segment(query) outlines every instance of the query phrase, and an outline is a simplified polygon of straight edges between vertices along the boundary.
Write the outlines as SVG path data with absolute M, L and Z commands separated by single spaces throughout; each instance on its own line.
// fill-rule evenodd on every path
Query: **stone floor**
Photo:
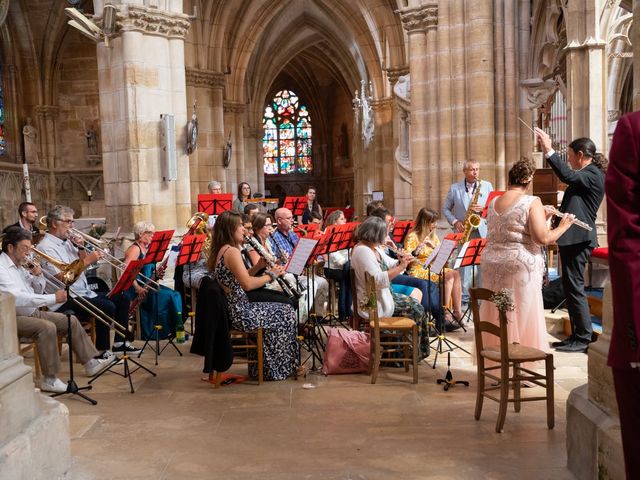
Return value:
M 111 373 L 98 380 L 90 393 L 99 403 L 95 407 L 77 398 L 61 397 L 70 410 L 73 463 L 69 478 L 77 480 L 100 479 L 372 479 L 574 479 L 566 467 L 565 430 L 565 402 L 571 389 L 586 382 L 587 356 L 583 354 L 556 354 L 556 427 L 547 430 L 545 402 L 525 403 L 520 414 L 509 409 L 503 434 L 494 433 L 497 404 L 486 399 L 481 421 L 474 420 L 475 370 L 468 355 L 458 349 L 451 354 L 453 379 L 470 380 L 471 387 L 457 386 L 446 392 L 435 381 L 446 373 L 446 354 L 438 358 L 437 369 L 422 363 L 418 385 L 411 384 L 402 370 L 384 369 L 376 385 L 370 385 L 368 375 L 323 376 L 311 373 L 304 379 L 258 384 L 247 382 L 214 390 L 201 377 L 202 358 L 188 354 L 188 343 L 180 346 L 185 355 L 179 358 L 175 351 L 166 350 L 155 367 L 151 350 L 142 355 L 143 363 L 157 372 L 157 378 L 140 371 L 133 374 L 135 394 L 129 393 L 127 380 Z M 472 331 L 449 334 L 449 338 L 470 350 Z M 231 373 L 246 373 L 245 365 L 232 366 Z M 79 385 L 87 380 L 79 376 Z M 311 384 L 316 388 L 302 388 Z

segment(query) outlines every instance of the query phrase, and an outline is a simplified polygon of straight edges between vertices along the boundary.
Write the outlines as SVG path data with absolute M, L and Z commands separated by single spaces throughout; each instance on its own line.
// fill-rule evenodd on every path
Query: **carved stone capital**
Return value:
M 224 74 L 222 72 L 218 72 L 187 67 L 185 70 L 186 74 L 186 85 L 188 86 L 214 88 L 224 88 L 225 82 Z
M 547 102 L 550 96 L 555 93 L 558 86 L 557 82 L 551 79 L 544 81 L 541 79 L 526 79 L 521 82 L 521 85 L 526 93 L 526 108 L 538 108 Z
M 146 34 L 163 36 L 169 38 L 179 38 L 184 39 L 188 32 L 190 25 L 189 17 L 183 14 L 161 11 L 152 8 L 129 5 L 118 11 L 115 32 L 128 31 L 138 31 Z
M 423 5 L 417 7 L 404 9 L 399 11 L 404 29 L 409 33 L 416 32 L 425 31 L 432 28 L 437 28 L 438 20 L 438 5 L 436 1 L 432 3 Z
M 397 82 L 399 77 L 405 75 L 409 73 L 409 65 L 403 65 L 401 66 L 388 68 L 385 70 L 389 81 L 392 86 Z
M 370 104 L 374 111 L 380 111 L 382 110 L 391 108 L 393 105 L 393 98 L 391 97 L 386 97 L 378 99 L 372 100 Z
M 58 106 L 46 105 L 39 105 L 34 108 L 35 113 L 38 117 L 47 118 L 55 118 L 58 116 L 60 109 Z
M 239 102 L 228 101 L 224 101 L 223 106 L 223 111 L 226 113 L 234 113 L 241 114 L 245 112 L 246 108 L 246 104 Z

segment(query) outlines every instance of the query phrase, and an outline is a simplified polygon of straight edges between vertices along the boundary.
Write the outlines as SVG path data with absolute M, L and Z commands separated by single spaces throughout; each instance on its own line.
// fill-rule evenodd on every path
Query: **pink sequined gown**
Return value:
M 530 205 L 536 197 L 524 195 L 502 214 L 498 214 L 494 208 L 495 200 L 489 205 L 487 220 L 488 228 L 487 243 L 482 255 L 481 265 L 482 271 L 482 287 L 497 291 L 504 288 L 512 289 L 515 310 L 507 313 L 508 323 L 508 335 L 510 343 L 518 343 L 545 351 L 549 350 L 541 289 L 544 271 L 544 261 L 540 244 L 535 243 L 530 236 L 528 222 Z M 494 319 L 497 325 L 498 311 L 491 302 L 481 302 L 480 315 L 482 319 Z M 485 346 L 498 345 L 497 337 L 485 334 L 484 339 Z

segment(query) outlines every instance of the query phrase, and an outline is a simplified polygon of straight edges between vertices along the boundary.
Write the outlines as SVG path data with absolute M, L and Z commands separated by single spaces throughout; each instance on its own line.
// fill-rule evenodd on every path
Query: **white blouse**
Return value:
M 388 271 L 383 271 L 375 254 L 368 246 L 358 245 L 352 250 L 351 259 L 351 268 L 355 270 L 357 297 L 362 300 L 366 297 L 365 271 L 374 276 L 377 290 L 377 297 L 378 315 L 384 317 L 392 316 L 395 308 L 391 292 Z M 378 248 L 376 248 L 387 268 L 392 268 L 397 265 L 397 260 L 392 259 Z M 368 318 L 368 312 L 364 310 L 359 313 L 365 318 Z

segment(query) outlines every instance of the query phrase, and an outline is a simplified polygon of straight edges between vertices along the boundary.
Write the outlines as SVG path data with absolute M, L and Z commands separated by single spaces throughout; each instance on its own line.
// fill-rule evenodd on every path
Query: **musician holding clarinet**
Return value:
M 594 142 L 588 138 L 579 138 L 570 143 L 567 152 L 568 165 L 563 162 L 558 153 L 553 150 L 550 137 L 542 129 L 534 128 L 537 139 L 550 166 L 561 181 L 568 185 L 560 207 L 560 212 L 573 214 L 578 220 L 587 224 L 591 230 L 574 225 L 557 240 L 562 268 L 562 283 L 565 291 L 572 332 L 571 336 L 562 341 L 552 343 L 558 352 L 586 352 L 593 333 L 589 308 L 584 289 L 584 271 L 592 251 L 597 245 L 595 222 L 598 210 L 604 195 L 604 184 L 606 161 L 603 156 L 597 153 Z
M 31 250 L 31 232 L 12 225 L 7 229 L 2 241 L 2 252 L 0 256 L 0 291 L 12 294 L 15 298 L 17 331 L 19 336 L 34 339 L 38 344 L 38 352 L 43 372 L 43 379 L 40 385 L 40 390 L 48 392 L 61 393 L 67 391 L 67 384 L 56 377 L 61 365 L 57 344 L 57 332 L 67 333 L 68 321 L 65 314 L 48 311 L 40 311 L 39 307 L 49 306 L 67 301 L 65 290 L 58 290 L 51 294 L 43 294 L 45 282 L 40 265 L 34 262 L 28 263 L 28 255 Z M 72 332 L 72 343 L 70 347 L 84 366 L 86 376 L 94 376 L 108 366 L 109 360 L 95 358 L 98 352 L 76 317 L 72 315 L 70 323 Z

